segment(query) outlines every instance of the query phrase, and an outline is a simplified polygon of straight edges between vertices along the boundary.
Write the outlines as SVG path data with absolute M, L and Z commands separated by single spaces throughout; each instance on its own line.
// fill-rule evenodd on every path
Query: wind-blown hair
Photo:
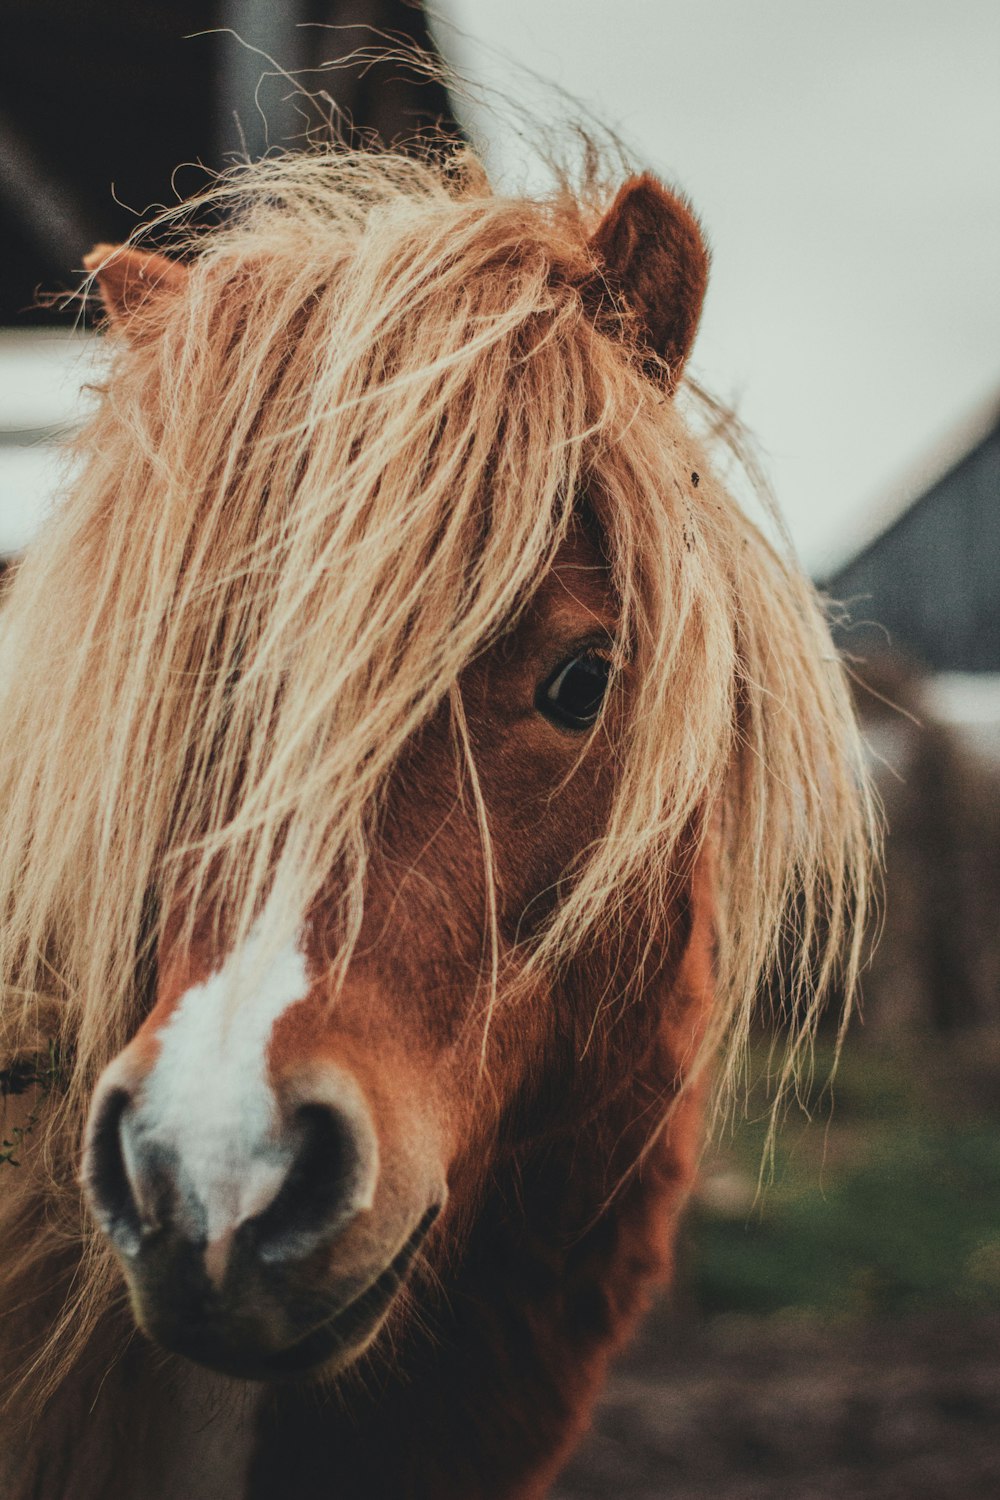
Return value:
M 4 673 L 0 693 L 0 961 L 3 1052 L 54 1036 L 70 1070 L 65 1092 L 42 1103 L 38 1238 L 8 1224 L 0 1263 L 11 1280 L 65 1236 L 86 1238 L 72 1160 L 95 1077 L 137 1029 L 158 911 L 215 912 L 233 941 L 246 932 L 272 880 L 289 923 L 335 875 L 343 892 L 341 965 L 359 926 L 368 840 L 388 778 L 408 738 L 457 687 L 462 669 L 508 628 L 549 567 L 583 497 L 603 535 L 634 689 L 607 835 L 591 848 L 536 946 L 532 966 L 557 965 L 620 919 L 624 892 L 656 918 L 687 830 L 719 808 L 719 1001 L 707 1047 L 739 1056 L 765 979 L 780 954 L 788 980 L 792 1062 L 803 1051 L 829 982 L 851 992 L 867 890 L 871 811 L 844 677 L 811 587 L 730 498 L 680 411 L 633 355 L 627 314 L 597 295 L 589 239 L 602 203 L 598 185 L 540 202 L 493 194 L 472 157 L 436 164 L 385 155 L 321 152 L 276 158 L 223 176 L 196 208 L 168 212 L 155 227 L 190 264 L 184 294 L 147 300 L 116 347 L 96 413 L 79 441 L 79 476 L 20 566 L 4 610 Z M 96 1281 L 77 1278 L 75 1304 L 95 1316 Z M 98 1276 L 105 1254 L 91 1246 L 88 1275 Z

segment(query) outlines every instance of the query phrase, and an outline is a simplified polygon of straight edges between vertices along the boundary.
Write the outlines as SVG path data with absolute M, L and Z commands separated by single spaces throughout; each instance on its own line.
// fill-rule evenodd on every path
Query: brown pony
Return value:
M 695 1167 L 707 1059 L 727 1078 L 776 953 L 784 958 L 794 1066 L 842 952 L 850 986 L 865 895 L 871 812 L 842 674 L 808 583 L 739 511 L 693 432 L 699 397 L 681 378 L 706 290 L 707 251 L 686 203 L 648 176 L 537 201 L 493 195 L 477 163 L 320 151 L 240 169 L 155 226 L 171 252 L 101 247 L 91 262 L 110 321 L 111 370 L 66 498 L 20 566 L 6 602 L 0 727 L 2 1051 L 23 1105 L 16 1167 L 4 1163 L 0 1247 L 6 1500 L 248 1497 L 473 1500 L 542 1496 L 584 1425 L 607 1364 L 669 1266 L 676 1220 Z

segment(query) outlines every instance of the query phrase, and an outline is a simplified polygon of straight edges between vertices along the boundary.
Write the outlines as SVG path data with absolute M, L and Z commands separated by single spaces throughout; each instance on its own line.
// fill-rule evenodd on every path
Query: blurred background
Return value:
M 66 478 L 57 443 L 80 422 L 101 352 L 74 296 L 84 252 L 96 241 L 123 239 L 149 206 L 195 190 L 208 169 L 294 141 L 326 111 L 385 141 L 404 142 L 429 125 L 476 141 L 503 187 L 539 181 L 537 125 L 581 111 L 621 132 L 636 159 L 689 192 L 713 242 L 715 264 L 694 369 L 754 430 L 800 558 L 837 604 L 838 642 L 852 662 L 864 732 L 889 823 L 883 932 L 832 1091 L 833 1034 L 821 1038 L 814 1083 L 780 1133 L 773 1173 L 759 1183 L 766 1128 L 766 1041 L 761 1038 L 743 1120 L 710 1147 L 682 1248 L 680 1283 L 619 1367 L 590 1440 L 560 1484 L 559 1500 L 623 1500 L 994 1497 L 1000 1492 L 1000 336 L 1000 10 L 993 0 L 814 0 L 616 0 L 441 0 L 432 15 L 404 0 L 5 0 L 0 84 L 0 560 L 17 558 Z M 401 64 L 329 64 L 385 40 L 438 49 L 470 85 L 450 94 Z M 287 75 L 322 101 L 319 115 Z

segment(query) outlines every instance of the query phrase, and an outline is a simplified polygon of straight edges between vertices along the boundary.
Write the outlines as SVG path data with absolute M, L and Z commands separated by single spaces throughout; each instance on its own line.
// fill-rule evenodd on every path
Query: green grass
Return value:
M 939 1071 L 933 1050 L 900 1059 L 871 1047 L 863 1037 L 847 1050 L 831 1100 L 817 1099 L 812 1122 L 790 1116 L 778 1137 L 774 1175 L 755 1197 L 766 1132 L 764 1122 L 746 1123 L 705 1158 L 702 1188 L 689 1221 L 685 1256 L 693 1295 L 702 1312 L 771 1313 L 794 1310 L 828 1316 L 890 1314 L 941 1306 L 1000 1305 L 1000 1084 L 995 1111 L 965 1107 L 960 1080 Z

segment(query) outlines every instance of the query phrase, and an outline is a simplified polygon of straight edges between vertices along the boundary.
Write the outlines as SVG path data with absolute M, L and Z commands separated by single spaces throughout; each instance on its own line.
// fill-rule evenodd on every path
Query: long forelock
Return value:
M 569 520 L 586 453 L 582 436 L 607 420 L 608 396 L 592 373 L 594 341 L 572 280 L 587 270 L 585 239 L 573 216 L 459 190 L 428 168 L 400 169 L 347 162 L 265 171 L 234 220 L 199 245 L 183 296 L 118 351 L 100 411 L 81 443 L 86 467 L 65 511 L 25 568 L 24 595 L 34 572 L 61 580 L 65 629 L 80 654 L 51 684 L 84 775 L 62 843 L 94 870 L 90 908 L 75 915 L 94 955 L 73 983 L 86 1033 L 91 1003 L 104 1014 L 128 994 L 126 936 L 137 915 L 136 886 L 156 884 L 166 906 L 185 881 L 193 913 L 210 887 L 240 898 L 236 927 L 246 931 L 277 866 L 288 887 L 287 920 L 345 859 L 360 879 L 366 817 L 406 739 L 453 687 L 463 667 L 513 619 L 551 563 Z M 70 801 L 67 742 L 31 799 L 43 812 Z

